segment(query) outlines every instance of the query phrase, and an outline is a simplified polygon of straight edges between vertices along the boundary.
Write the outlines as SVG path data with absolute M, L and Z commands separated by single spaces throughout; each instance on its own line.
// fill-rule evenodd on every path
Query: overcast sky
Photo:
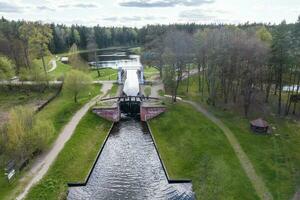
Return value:
M 288 22 L 295 22 L 300 14 L 300 0 L 67 0 L 0 0 L 0 16 L 10 19 L 40 20 L 44 22 L 51 22 L 67 24 L 80 24 L 90 26 L 98 24 L 102 26 L 135 26 L 140 27 L 147 24 L 155 24 L 184 23 L 189 22 L 202 23 L 235 23 L 252 22 L 279 23 L 284 19 Z

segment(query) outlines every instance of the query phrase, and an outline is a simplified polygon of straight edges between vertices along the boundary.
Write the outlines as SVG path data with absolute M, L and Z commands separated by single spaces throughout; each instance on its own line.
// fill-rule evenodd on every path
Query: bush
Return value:
M 15 160 L 19 167 L 23 161 L 28 160 L 34 153 L 38 151 L 42 151 L 47 143 L 48 135 L 52 134 L 54 130 L 53 126 L 50 122 L 46 121 L 42 121 L 35 118 L 33 109 L 27 106 L 17 106 L 10 111 L 9 116 L 9 120 L 7 124 L 7 128 L 4 133 L 5 143 L 6 143 L 5 148 L 6 155 L 11 159 L 9 160 Z

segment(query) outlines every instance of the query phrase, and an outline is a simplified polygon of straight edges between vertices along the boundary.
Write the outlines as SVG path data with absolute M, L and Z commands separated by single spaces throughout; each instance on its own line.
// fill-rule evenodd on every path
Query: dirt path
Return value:
M 84 116 L 91 106 L 93 106 L 96 101 L 104 95 L 111 89 L 112 85 L 112 83 L 104 83 L 101 88 L 102 94 L 95 97 L 90 101 L 84 105 L 81 109 L 76 112 L 72 118 L 66 125 L 62 131 L 59 135 L 51 149 L 43 154 L 36 160 L 31 169 L 24 178 L 24 180 L 31 179 L 25 187 L 25 188 L 21 194 L 15 199 L 19 200 L 24 199 L 31 187 L 43 178 L 43 177 L 47 172 L 52 163 L 53 163 L 60 152 L 63 148 L 65 144 L 71 137 L 74 132 L 75 129 L 82 117 Z
M 54 58 L 52 59 L 51 59 L 48 65 L 51 65 L 51 68 L 46 72 L 49 73 L 55 70 L 57 67 L 56 59 Z
M 293 200 L 300 200 L 300 188 L 294 195 L 292 199 Z
M 186 100 L 182 100 L 182 101 L 191 105 L 196 109 L 203 114 L 209 119 L 212 121 L 223 131 L 232 147 L 233 147 L 234 151 L 238 158 L 242 166 L 242 167 L 246 173 L 256 191 L 257 195 L 261 198 L 259 199 L 268 200 L 272 200 L 273 198 L 271 193 L 270 193 L 263 180 L 255 171 L 253 165 L 247 155 L 243 150 L 238 141 L 234 135 L 231 131 L 224 123 L 198 104 L 194 102 Z

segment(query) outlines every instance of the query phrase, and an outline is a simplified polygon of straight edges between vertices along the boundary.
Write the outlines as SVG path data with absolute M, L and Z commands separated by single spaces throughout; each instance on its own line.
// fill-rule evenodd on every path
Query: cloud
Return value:
M 112 21 L 117 22 L 115 21 L 124 22 L 135 22 L 145 20 L 158 20 L 167 19 L 164 17 L 146 16 L 122 16 L 120 17 L 106 17 L 102 18 L 102 20 L 107 21 Z
M 99 6 L 95 4 L 87 4 L 79 3 L 81 4 L 77 4 L 73 5 L 73 7 L 84 8 L 96 8 Z
M 144 8 L 163 7 L 173 7 L 178 5 L 189 6 L 197 6 L 199 5 L 212 3 L 216 0 L 130 0 L 128 1 L 124 1 L 119 3 L 120 6 L 127 7 L 137 7 Z
M 22 7 L 20 7 L 16 5 L 4 2 L 0 2 L 0 12 L 7 13 L 13 13 L 20 12 L 22 11 Z
M 64 4 L 57 6 L 60 8 L 98 8 L 99 6 L 95 4 L 87 4 L 83 3 L 79 3 L 77 4 Z
M 199 9 L 196 9 L 192 10 L 186 10 L 179 13 L 179 17 L 183 19 L 195 21 L 208 21 L 216 19 L 216 16 L 211 15 L 210 12 L 208 12 L 204 10 Z
M 45 6 L 37 6 L 36 8 L 39 10 L 51 11 L 55 11 L 55 9 Z
M 107 18 L 102 18 L 102 20 L 109 21 L 115 21 L 119 19 L 116 17 L 105 17 Z

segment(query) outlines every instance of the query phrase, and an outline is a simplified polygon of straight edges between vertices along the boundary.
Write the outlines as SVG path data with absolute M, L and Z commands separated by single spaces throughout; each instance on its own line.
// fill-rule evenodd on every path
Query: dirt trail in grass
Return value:
M 300 200 L 300 188 L 294 195 L 292 199 L 293 200 Z
M 194 107 L 217 125 L 223 131 L 232 147 L 233 147 L 234 151 L 238 158 L 243 168 L 251 182 L 256 191 L 257 194 L 261 199 L 266 200 L 272 200 L 273 198 L 271 193 L 270 193 L 263 180 L 255 171 L 254 167 L 247 155 L 243 150 L 238 141 L 234 135 L 231 131 L 224 123 L 198 104 L 194 102 L 186 100 L 182 100 L 182 101 L 191 105 Z
M 19 200 L 24 199 L 27 194 L 32 186 L 42 179 L 47 172 L 52 163 L 53 163 L 60 152 L 63 148 L 65 144 L 71 137 L 74 132 L 76 127 L 83 116 L 84 116 L 91 106 L 93 106 L 97 100 L 106 94 L 112 87 L 112 83 L 104 83 L 101 88 L 102 94 L 95 97 L 90 101 L 84 105 L 81 109 L 77 111 L 69 122 L 65 126 L 62 131 L 59 135 L 51 149 L 40 156 L 35 162 L 32 166 L 30 170 L 27 174 L 22 180 L 32 179 L 25 185 L 24 189 L 20 195 L 15 199 Z

